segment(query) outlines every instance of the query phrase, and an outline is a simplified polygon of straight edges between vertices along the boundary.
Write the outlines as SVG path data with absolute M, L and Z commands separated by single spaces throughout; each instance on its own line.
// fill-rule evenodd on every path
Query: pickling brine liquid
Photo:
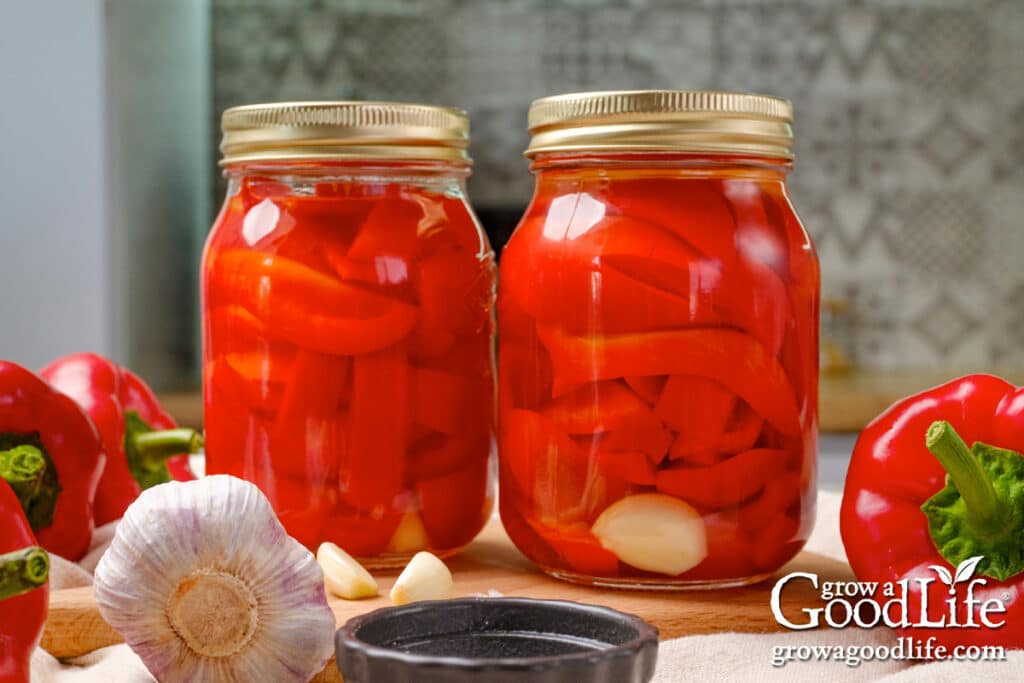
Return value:
M 488 242 L 465 200 L 460 179 L 445 176 L 445 167 L 412 169 L 402 165 L 284 165 L 230 168 L 228 197 L 208 242 L 203 262 L 204 386 L 208 472 L 232 474 L 256 483 L 270 499 L 288 533 L 311 548 L 330 540 L 371 566 L 398 564 L 420 549 L 447 555 L 469 542 L 483 526 L 493 501 L 489 465 L 494 447 L 493 307 L 495 266 Z
M 560 577 L 585 583 L 666 588 L 733 585 L 755 581 L 775 571 L 798 552 L 812 528 L 815 495 L 819 270 L 813 247 L 791 206 L 784 185 L 786 165 L 776 160 L 661 154 L 548 154 L 535 158 L 536 196 L 502 254 L 499 294 L 499 381 L 502 520 L 516 545 L 545 570 Z

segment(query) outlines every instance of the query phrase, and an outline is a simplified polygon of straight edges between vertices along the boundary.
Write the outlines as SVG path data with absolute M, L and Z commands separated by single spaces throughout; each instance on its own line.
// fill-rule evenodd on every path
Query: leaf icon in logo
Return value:
M 951 572 L 945 567 L 937 565 L 930 565 L 930 568 L 934 570 L 939 576 L 943 583 L 950 587 L 951 591 L 954 583 L 954 578 Z
M 953 583 L 958 583 L 970 580 L 974 573 L 978 565 L 982 560 L 984 556 L 974 556 L 964 560 L 958 565 Z

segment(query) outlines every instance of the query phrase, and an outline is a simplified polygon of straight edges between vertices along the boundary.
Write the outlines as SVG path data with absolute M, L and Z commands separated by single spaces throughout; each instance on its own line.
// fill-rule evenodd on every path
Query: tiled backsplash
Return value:
M 797 160 L 791 186 L 795 202 L 817 243 L 823 265 L 825 298 L 835 301 L 824 330 L 846 357 L 861 368 L 1024 366 L 1024 169 L 1024 3 L 1017 0 L 733 1 L 682 3 L 665 0 L 572 1 L 368 0 L 213 0 L 214 111 L 245 102 L 297 99 L 393 99 L 464 106 L 472 116 L 475 172 L 470 191 L 496 241 L 505 238 L 511 217 L 528 200 L 533 183 L 521 154 L 526 144 L 526 110 L 531 99 L 560 92 L 622 88 L 708 88 L 758 91 L 790 97 L 796 109 Z

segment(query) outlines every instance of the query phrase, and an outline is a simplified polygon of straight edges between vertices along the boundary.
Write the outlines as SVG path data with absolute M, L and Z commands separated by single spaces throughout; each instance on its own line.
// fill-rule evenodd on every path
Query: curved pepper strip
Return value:
M 764 426 L 764 420 L 744 404 L 738 410 L 738 415 L 724 434 L 711 434 L 699 432 L 680 432 L 672 443 L 668 456 L 671 460 L 682 460 L 691 464 L 707 464 L 721 460 L 723 454 L 731 454 L 750 449 L 757 441 Z
M 525 410 L 511 410 L 501 420 L 501 447 L 503 455 L 502 486 L 514 486 L 519 495 L 532 501 L 531 507 L 544 522 L 591 522 L 611 503 L 625 495 L 630 486 L 625 482 L 610 478 L 590 467 L 588 455 L 564 431 L 543 415 Z M 513 481 L 505 482 L 506 471 Z
M 538 333 L 551 356 L 556 378 L 571 384 L 636 375 L 680 374 L 697 376 L 715 380 L 744 400 L 782 434 L 795 435 L 801 432 L 797 400 L 784 370 L 762 345 L 748 335 L 730 330 L 716 329 L 678 330 L 631 335 L 571 337 L 556 328 L 538 327 Z
M 7 483 L 0 481 L 0 681 L 7 683 L 29 683 L 31 657 L 42 636 L 47 612 L 49 592 L 49 559 L 45 551 L 36 545 L 36 540 L 21 507 L 21 502 Z M 41 476 L 42 461 L 40 457 L 34 472 Z
M 786 464 L 786 452 L 774 449 L 752 449 L 706 467 L 678 467 L 659 470 L 656 475 L 656 485 L 659 491 L 673 495 L 703 509 L 720 509 L 734 505 L 755 495 L 771 480 L 785 470 Z
M 726 263 L 737 258 L 736 232 L 727 228 L 735 223 L 729 205 L 717 190 L 714 181 L 702 179 L 691 179 L 681 182 L 679 178 L 638 178 L 634 179 L 615 179 L 609 184 L 608 199 L 609 211 L 645 221 L 663 228 L 686 241 L 706 256 Z
M 483 527 L 490 509 L 486 499 L 490 494 L 488 479 L 490 467 L 489 450 L 475 452 L 473 458 L 461 469 L 420 481 L 416 485 L 415 489 L 419 497 L 421 518 L 432 548 L 446 551 L 460 548 L 470 542 Z
M 307 348 L 329 354 L 354 355 L 368 353 L 391 346 L 409 334 L 416 321 L 416 308 L 393 298 L 341 282 L 296 262 L 252 251 L 232 250 L 218 253 L 210 264 L 210 283 L 207 291 L 214 291 L 225 301 L 210 300 L 208 305 L 240 303 L 265 324 L 267 333 Z
M 643 420 L 651 409 L 634 393 L 619 380 L 609 380 L 585 384 L 574 391 L 554 399 L 544 412 L 545 416 L 570 434 L 592 434 L 626 428 Z
M 788 305 L 784 283 L 769 269 L 761 264 L 745 264 L 735 260 L 725 263 L 714 262 L 664 231 L 643 222 L 620 217 L 611 217 L 598 222 L 590 230 L 570 240 L 559 241 L 545 234 L 545 218 L 530 219 L 519 228 L 503 253 L 503 272 L 532 273 L 530 278 L 504 276 L 500 285 L 528 313 L 542 323 L 557 323 L 573 333 L 615 333 L 689 327 L 735 327 L 748 331 L 776 353 L 781 345 Z M 557 290 L 558 297 L 545 294 Z
M 850 564 L 859 580 L 885 582 L 917 577 L 933 579 L 928 597 L 930 618 L 937 619 L 945 608 L 948 588 L 930 567 L 942 566 L 955 575 L 958 564 L 944 557 L 931 533 L 925 509 L 943 500 L 959 500 L 960 467 L 950 469 L 951 484 L 947 485 L 947 471 L 937 455 L 932 453 L 926 440 L 934 424 L 948 423 L 955 430 L 966 444 L 978 443 L 1024 453 L 1024 390 L 992 375 L 969 375 L 897 402 L 867 426 L 856 443 L 847 476 L 840 515 L 841 534 Z M 986 577 L 988 585 L 973 594 L 981 601 L 1011 597 L 1004 604 L 1008 612 L 993 617 L 1006 620 L 1006 625 L 998 629 L 977 628 L 913 629 L 915 636 L 933 635 L 950 648 L 959 645 L 984 644 L 1020 648 L 1024 643 L 1024 574 L 1020 574 L 1020 497 L 1003 489 L 1007 486 L 1019 488 L 1024 469 L 1013 452 L 1005 457 L 1008 475 L 994 480 L 987 472 L 976 480 L 998 484 L 999 509 L 1016 510 L 1014 524 L 1004 527 L 1013 537 L 982 553 L 985 557 L 974 578 Z M 1002 573 L 986 567 L 1005 553 L 1017 555 L 1016 574 L 997 578 L 987 572 Z M 954 548 L 971 549 L 973 541 L 971 500 L 966 499 L 966 509 L 960 508 L 960 518 L 968 522 Z M 921 598 L 919 589 L 910 593 L 911 610 L 918 610 Z M 965 624 L 964 600 L 960 598 L 958 621 Z M 975 454 L 968 452 L 964 464 L 974 463 Z
M 0 361 L 0 451 L 26 446 L 39 452 L 47 462 L 40 488 L 21 498 L 27 517 L 41 545 L 49 551 L 72 561 L 78 561 L 89 548 L 93 530 L 93 502 L 106 459 L 100 435 L 86 413 L 69 397 L 55 389 L 29 370 L 8 361 Z
M 197 452 L 202 447 L 202 437 L 193 429 L 178 429 L 173 419 L 162 409 L 152 391 L 133 373 L 100 356 L 90 353 L 76 353 L 56 359 L 38 373 L 55 388 L 71 397 L 85 410 L 101 434 L 107 459 L 94 501 L 94 518 L 97 526 L 119 519 L 144 488 L 168 481 L 194 479 L 185 454 Z

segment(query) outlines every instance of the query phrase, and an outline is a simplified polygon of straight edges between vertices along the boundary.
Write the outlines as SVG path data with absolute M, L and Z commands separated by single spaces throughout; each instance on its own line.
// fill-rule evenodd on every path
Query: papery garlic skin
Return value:
M 306 683 L 325 666 L 333 652 L 334 616 L 327 603 L 323 574 L 312 553 L 286 534 L 265 496 L 252 484 L 224 474 L 193 481 L 165 483 L 145 490 L 127 510 L 112 543 L 97 565 L 93 588 L 102 616 L 121 635 L 158 681 L 172 683 L 188 681 Z

